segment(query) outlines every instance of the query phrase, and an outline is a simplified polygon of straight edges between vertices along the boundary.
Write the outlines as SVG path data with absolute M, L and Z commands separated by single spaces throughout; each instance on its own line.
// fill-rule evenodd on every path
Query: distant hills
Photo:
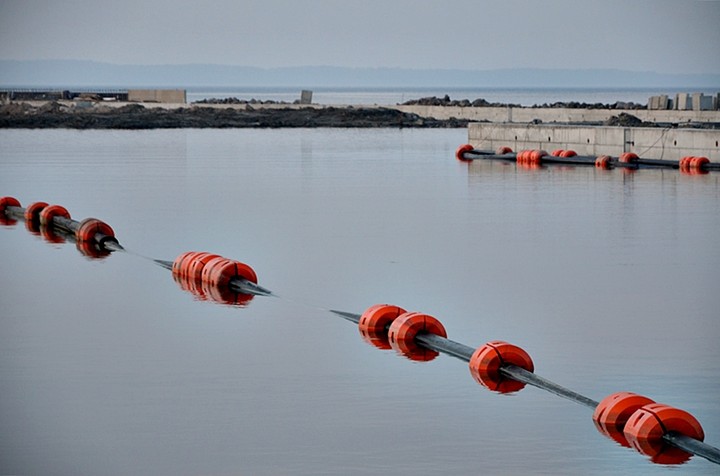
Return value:
M 458 70 L 440 69 L 360 68 L 318 66 L 266 68 L 242 66 L 202 64 L 172 65 L 121 65 L 92 61 L 68 60 L 48 60 L 28 61 L 0 60 L 0 87 L 63 88 L 83 87 L 128 88 L 154 87 L 160 88 L 223 87 L 368 88 L 410 88 L 414 87 L 477 88 L 720 88 L 720 74 L 674 74 L 606 69 L 579 70 L 531 69 Z

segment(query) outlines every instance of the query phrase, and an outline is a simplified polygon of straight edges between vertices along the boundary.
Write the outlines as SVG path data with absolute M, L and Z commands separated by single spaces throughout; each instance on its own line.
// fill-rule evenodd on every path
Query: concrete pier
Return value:
M 542 149 L 550 152 L 555 149 L 573 149 L 580 155 L 610 155 L 616 157 L 625 152 L 633 152 L 643 158 L 677 160 L 685 156 L 704 156 L 714 162 L 720 161 L 720 131 L 716 129 L 695 129 L 636 127 L 524 124 L 473 123 L 468 125 L 468 142 L 478 149 L 494 150 L 501 146 L 509 146 L 515 151 L 526 149 Z

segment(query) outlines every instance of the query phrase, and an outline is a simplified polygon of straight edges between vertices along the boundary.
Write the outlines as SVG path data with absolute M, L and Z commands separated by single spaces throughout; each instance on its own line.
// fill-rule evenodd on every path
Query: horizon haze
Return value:
M 243 1 L 219 0 L 205 5 L 185 0 L 164 0 L 113 2 L 105 0 L 71 0 L 63 3 L 38 0 L 5 0 L 0 3 L 0 58 L 5 78 L 17 62 L 72 60 L 103 63 L 106 70 L 114 66 L 129 72 L 132 68 L 180 69 L 184 66 L 211 65 L 218 72 L 222 67 L 261 70 L 290 68 L 296 74 L 301 69 L 368 72 L 419 71 L 429 77 L 433 71 L 571 71 L 619 71 L 659 77 L 708 77 L 715 85 L 720 72 L 717 56 L 720 46 L 720 0 L 610 0 L 601 2 L 584 0 L 521 0 L 493 1 L 450 0 L 441 3 L 429 0 L 368 1 L 354 4 L 329 0 L 293 1 L 289 0 Z M 593 80 L 592 75 L 574 74 L 572 86 L 588 87 Z M 58 78 L 42 77 L 48 71 L 39 69 L 33 82 L 58 82 Z

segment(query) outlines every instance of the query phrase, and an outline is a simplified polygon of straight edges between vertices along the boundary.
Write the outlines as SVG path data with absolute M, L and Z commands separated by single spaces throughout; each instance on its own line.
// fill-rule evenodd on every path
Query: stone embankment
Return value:
M 120 107 L 113 107 L 98 103 L 91 106 L 50 102 L 37 106 L 26 103 L 12 103 L 0 106 L 0 128 L 63 128 L 86 129 L 142 129 L 165 128 L 310 128 L 324 127 L 331 128 L 370 128 L 374 127 L 403 128 L 465 128 L 469 121 L 455 118 L 438 119 L 422 117 L 416 114 L 383 107 L 303 107 L 274 104 L 273 108 L 252 106 L 248 103 L 242 107 L 220 107 L 198 106 L 169 108 L 165 107 L 146 107 L 140 104 L 127 104 Z
M 691 111 L 649 110 L 645 107 L 634 103 L 590 104 L 573 102 L 552 104 L 545 107 L 523 107 L 511 104 L 491 103 L 482 99 L 457 101 L 445 96 L 418 99 L 394 106 L 367 105 L 363 106 L 304 104 L 294 104 L 274 101 L 244 100 L 233 98 L 203 100 L 193 104 L 135 103 L 99 101 L 60 101 L 10 102 L 0 106 L 0 128 L 148 129 L 157 128 L 295 128 L 299 127 L 372 128 L 464 128 L 471 122 L 530 124 L 597 125 L 631 127 L 671 127 L 720 128 L 720 111 Z

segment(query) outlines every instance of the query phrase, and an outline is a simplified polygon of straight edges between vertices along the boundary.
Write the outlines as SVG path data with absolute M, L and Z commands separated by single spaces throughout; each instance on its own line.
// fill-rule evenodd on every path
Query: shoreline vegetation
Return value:
M 438 119 L 400 110 L 391 106 L 329 106 L 307 105 L 274 101 L 244 100 L 233 98 L 201 100 L 188 105 L 177 106 L 171 105 L 108 102 L 89 97 L 79 101 L 64 101 L 10 102 L 0 105 L 0 128 L 128 129 L 187 128 L 465 128 L 473 120 L 458 118 Z M 572 102 L 529 107 L 525 109 L 548 108 L 593 109 L 617 110 L 619 114 L 610 116 L 603 124 L 630 127 L 666 127 L 667 125 L 643 121 L 625 111 L 647 109 L 647 106 L 634 103 L 592 104 Z M 447 94 L 444 98 L 430 97 L 407 101 L 397 106 L 432 106 L 470 108 L 518 108 L 522 106 L 511 104 L 489 103 L 483 99 L 469 100 L 451 100 Z M 718 128 L 717 123 L 698 126 Z

